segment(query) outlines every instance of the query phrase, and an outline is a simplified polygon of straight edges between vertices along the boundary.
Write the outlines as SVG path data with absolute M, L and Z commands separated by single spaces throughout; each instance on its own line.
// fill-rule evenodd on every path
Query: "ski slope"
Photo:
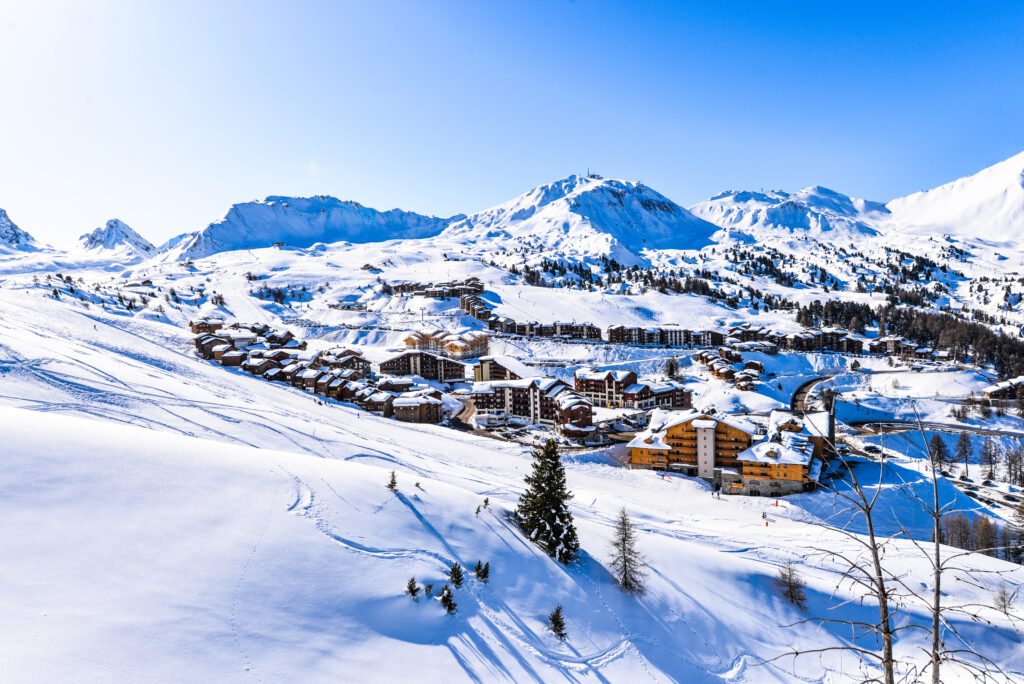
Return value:
M 852 590 L 839 582 L 839 565 L 814 548 L 851 549 L 849 540 L 816 524 L 834 508 L 823 492 L 790 501 L 711 497 L 700 481 L 619 468 L 611 454 L 592 452 L 565 457 L 583 551 L 575 565 L 560 567 L 527 543 L 503 516 L 514 507 L 530 462 L 525 449 L 435 426 L 397 424 L 194 358 L 185 329 L 164 322 L 114 314 L 10 287 L 0 289 L 0 411 L 6 466 L 0 475 L 0 537 L 6 556 L 0 567 L 0 607 L 9 631 L 0 649 L 6 681 L 390 681 L 413 674 L 423 681 L 849 681 L 866 673 L 852 655 L 761 663 L 790 649 L 849 643 L 843 630 L 790 625 L 805 616 L 777 596 L 771 581 L 781 562 L 794 561 L 809 582 L 809 614 L 871 615 L 871 607 L 840 607 Z M 639 525 L 639 547 L 649 561 L 649 593 L 637 598 L 620 593 L 605 566 L 614 516 L 623 505 Z M 410 575 L 439 588 L 452 561 L 471 568 L 478 558 L 492 564 L 487 585 L 472 579 L 454 595 L 460 609 L 450 617 L 432 600 L 412 601 L 401 593 Z M 1016 676 L 1024 674 L 1018 636 L 1003 616 L 991 613 L 991 625 L 958 624 L 966 636 Z M 886 555 L 902 571 L 925 578 L 925 560 L 909 544 L 896 542 Z M 559 603 L 564 606 L 570 639 L 562 644 L 546 631 L 545 616 Z M 996 579 L 988 587 L 951 586 L 956 600 L 986 602 Z M 899 653 L 917 659 L 921 638 L 906 634 Z M 1013 567 L 989 558 L 976 558 L 978 566 L 1008 571 Z M 383 487 L 393 469 L 399 478 L 398 495 Z M 900 620 L 922 619 L 919 608 L 911 606 Z M 1007 577 L 1019 588 L 1020 568 Z M 486 496 L 491 507 L 474 514 Z

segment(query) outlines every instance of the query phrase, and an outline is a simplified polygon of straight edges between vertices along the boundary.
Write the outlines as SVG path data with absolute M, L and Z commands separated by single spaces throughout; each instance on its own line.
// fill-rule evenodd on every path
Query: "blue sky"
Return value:
M 36 0 L 0 10 L 0 206 L 35 237 L 61 246 L 116 215 L 156 242 L 223 216 L 230 204 L 274 194 L 330 194 L 381 209 L 397 207 L 437 215 L 476 211 L 510 199 L 536 185 L 589 169 L 611 177 L 638 179 L 685 206 L 727 189 L 796 189 L 817 183 L 857 196 L 883 201 L 973 173 L 1024 149 L 1024 3 L 839 3 L 491 2 L 92 2 Z

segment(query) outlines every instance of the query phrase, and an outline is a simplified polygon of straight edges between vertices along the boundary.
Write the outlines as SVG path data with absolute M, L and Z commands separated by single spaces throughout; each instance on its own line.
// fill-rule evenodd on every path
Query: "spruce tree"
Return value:
M 548 615 L 549 625 L 550 630 L 561 640 L 565 640 L 567 636 L 564 617 L 562 611 L 562 606 L 558 605 L 554 611 Z
M 478 560 L 474 568 L 474 575 L 479 579 L 481 574 L 483 571 L 483 565 L 481 560 Z
M 478 575 L 479 579 L 486 582 L 489 578 L 489 562 L 486 562 L 483 567 L 481 573 Z
M 533 451 L 534 460 L 531 474 L 524 479 L 528 489 L 521 495 L 515 514 L 516 521 L 526 536 L 543 549 L 549 556 L 564 564 L 570 563 L 579 549 L 579 541 L 567 503 L 573 496 L 567 489 L 564 467 L 561 463 L 555 440 L 547 440 L 542 449 Z
M 464 576 L 462 566 L 457 561 L 451 566 L 450 573 L 450 579 L 452 583 L 456 588 L 460 588 L 464 581 Z
M 396 476 L 394 471 L 391 471 L 390 478 L 388 483 L 387 488 L 392 491 L 397 491 L 397 481 Z
M 450 587 L 447 584 L 443 586 L 440 596 L 440 603 L 445 609 L 447 613 L 451 614 L 457 610 L 457 604 L 454 600 Z
M 433 583 L 429 583 L 424 586 L 424 595 L 428 598 L 432 596 L 433 587 Z
M 965 479 L 968 477 L 969 459 L 972 451 L 970 439 L 966 432 L 961 432 L 955 447 L 955 456 L 957 460 L 962 462 L 965 468 L 961 477 Z
M 619 514 L 612 540 L 612 551 L 611 566 L 613 574 L 623 590 L 635 593 L 641 593 L 645 592 L 644 583 L 644 560 L 636 548 L 636 535 L 635 528 L 624 507 Z
M 420 589 L 417 584 L 415 577 L 411 577 L 407 583 L 406 592 L 414 599 L 418 596 Z

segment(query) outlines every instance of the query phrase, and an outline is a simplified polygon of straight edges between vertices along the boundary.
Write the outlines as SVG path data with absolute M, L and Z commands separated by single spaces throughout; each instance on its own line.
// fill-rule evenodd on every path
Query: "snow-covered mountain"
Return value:
M 465 244 L 509 249 L 534 248 L 547 250 L 570 260 L 583 260 L 606 256 L 626 264 L 637 263 L 643 251 L 657 249 L 699 249 L 711 243 L 711 236 L 718 228 L 697 217 L 659 193 L 638 182 L 574 176 L 540 186 L 504 204 L 472 215 L 447 227 L 441 237 Z
M 1024 151 L 971 176 L 959 179 L 930 190 L 916 193 L 891 201 L 886 206 L 891 213 L 895 230 L 919 234 L 944 234 L 962 238 L 972 238 L 998 242 L 1014 242 L 1024 246 Z
M 877 236 L 889 213 L 884 204 L 855 198 L 821 186 L 812 186 L 794 193 L 775 190 L 767 192 L 743 191 L 726 191 L 690 208 L 694 214 L 725 229 L 725 236 L 731 236 L 734 232 L 757 239 L 775 236 L 802 235 L 833 240 L 852 240 Z
M 112 219 L 107 221 L 105 225 L 79 237 L 79 246 L 85 250 L 103 252 L 118 252 L 127 256 L 152 256 L 156 251 L 154 245 L 140 235 L 124 222 L 118 219 Z
M 269 196 L 265 200 L 235 204 L 223 218 L 194 233 L 176 237 L 167 243 L 165 255 L 171 259 L 190 259 L 206 257 L 219 252 L 267 247 L 280 244 L 296 247 L 308 247 L 316 243 L 350 242 L 359 243 L 437 236 L 451 221 L 462 219 L 461 215 L 449 218 L 430 217 L 397 209 L 381 212 L 352 201 L 344 201 L 326 195 L 306 198 Z
M 6 211 L 0 207 L 0 254 L 14 254 L 24 252 L 35 252 L 42 248 L 31 235 L 17 226 L 9 217 Z

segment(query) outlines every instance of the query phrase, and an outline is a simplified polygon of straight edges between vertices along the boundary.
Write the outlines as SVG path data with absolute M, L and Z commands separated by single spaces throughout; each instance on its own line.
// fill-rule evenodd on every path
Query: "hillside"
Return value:
M 0 653 L 12 681 L 171 679 L 193 681 L 283 680 L 394 679 L 413 671 L 423 680 L 573 681 L 842 681 L 862 668 L 851 655 L 826 657 L 759 664 L 792 648 L 849 644 L 847 630 L 791 625 L 804 615 L 777 597 L 771 581 L 782 561 L 794 561 L 809 583 L 809 613 L 870 617 L 870 607 L 843 606 L 852 589 L 840 580 L 841 565 L 812 547 L 852 551 L 851 541 L 815 524 L 835 512 L 824 494 L 786 499 L 711 498 L 700 481 L 620 468 L 603 451 L 565 457 L 584 554 L 566 569 L 526 542 L 503 515 L 514 506 L 530 462 L 525 449 L 439 427 L 395 423 L 199 360 L 189 351 L 189 335 L 180 327 L 38 296 L 44 290 L 0 288 L 0 364 L 5 382 L 0 404 L 8 456 L 0 480 L 0 504 L 7 560 L 0 567 L 0 606 L 11 628 Z M 639 524 L 639 546 L 649 562 L 648 593 L 636 599 L 619 592 L 606 569 L 611 523 L 623 505 Z M 433 600 L 412 601 L 401 593 L 409 576 L 440 586 L 452 561 L 471 567 L 479 558 L 492 564 L 488 584 L 471 578 L 455 593 L 460 609 L 448 617 Z M 1024 669 L 1016 635 L 1002 616 L 988 610 L 989 625 L 957 624 L 962 633 L 1018 676 Z M 911 545 L 896 541 L 887 549 L 887 563 L 922 577 L 927 563 Z M 570 639 L 562 644 L 545 630 L 545 616 L 558 603 L 565 607 Z M 986 601 L 992 580 L 979 589 L 965 583 L 949 587 L 957 601 Z M 913 659 L 924 639 L 909 632 L 900 642 L 900 655 Z M 390 470 L 398 473 L 398 495 L 384 489 Z M 922 619 L 920 608 L 910 605 L 899 620 Z M 1006 568 L 999 560 L 976 557 L 983 568 Z M 474 515 L 486 496 L 491 506 Z
M 1024 249 L 1024 241 L 1020 238 L 1024 232 L 1024 151 L 973 175 L 956 180 L 933 189 L 893 200 L 886 205 L 891 213 L 896 231 L 919 234 L 943 234 L 958 238 L 973 238 L 993 243 L 1007 243 L 1019 249 Z

